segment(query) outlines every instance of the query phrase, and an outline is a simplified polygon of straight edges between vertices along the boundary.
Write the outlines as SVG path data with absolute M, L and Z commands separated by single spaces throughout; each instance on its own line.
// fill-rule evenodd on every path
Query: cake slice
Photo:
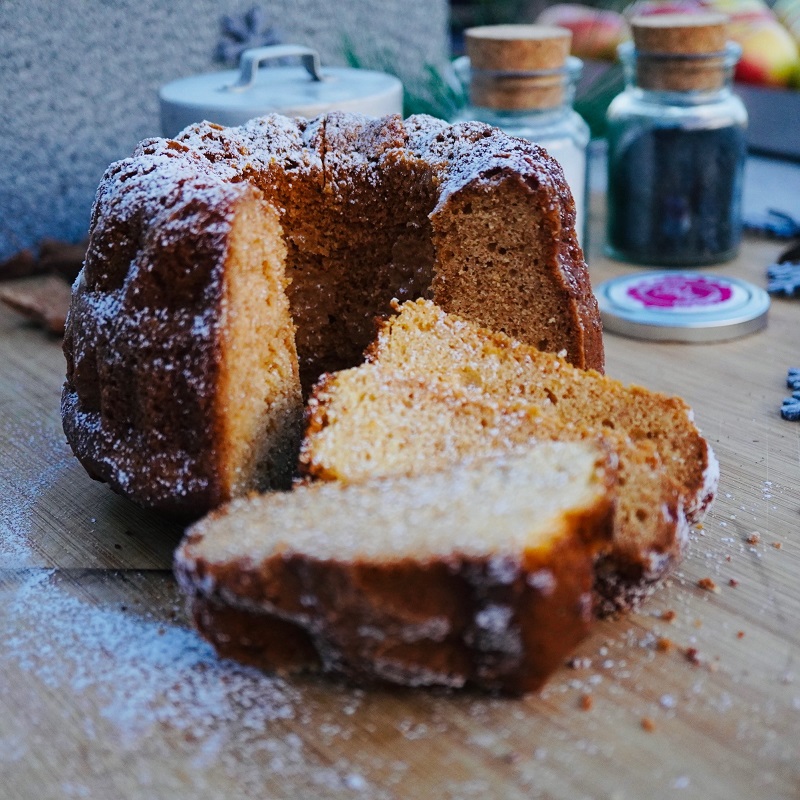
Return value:
M 415 685 L 471 686 L 516 694 L 537 689 L 585 634 L 591 624 L 593 567 L 596 555 L 610 545 L 616 459 L 600 441 L 531 445 L 430 474 L 367 481 L 359 484 L 315 483 L 291 491 L 238 499 L 190 527 L 175 556 L 175 569 L 180 585 L 192 597 L 195 623 L 221 654 L 271 670 L 320 669 L 352 678 Z
M 325 376 L 317 386 L 309 402 L 306 437 L 301 448 L 301 466 L 308 477 L 357 483 L 371 476 L 418 474 L 482 454 L 488 448 L 507 448 L 532 439 L 578 440 L 603 435 L 613 446 L 620 458 L 620 484 L 612 551 L 597 564 L 597 586 L 601 614 L 636 606 L 680 557 L 688 537 L 689 524 L 699 519 L 715 493 L 719 467 L 712 451 L 692 421 L 692 410 L 680 399 L 633 386 L 627 387 L 596 372 L 579 370 L 557 356 L 543 352 L 443 312 L 431 302 L 421 300 L 400 305 L 397 315 L 384 322 L 363 366 Z

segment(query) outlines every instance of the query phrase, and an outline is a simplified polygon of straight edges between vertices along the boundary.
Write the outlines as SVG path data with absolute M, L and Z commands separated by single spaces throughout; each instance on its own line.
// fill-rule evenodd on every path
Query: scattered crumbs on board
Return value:
M 704 590 L 712 593 L 719 594 L 720 590 L 719 586 L 716 584 L 712 578 L 705 576 L 707 577 L 700 578 L 697 582 L 698 587 Z
M 609 727 L 634 733 L 643 741 L 662 741 L 698 724 L 713 734 L 736 724 L 735 739 L 742 752 L 756 753 L 763 770 L 753 772 L 754 784 L 770 787 L 771 771 L 797 763 L 794 743 L 800 738 L 800 696 L 793 663 L 762 663 L 757 632 L 717 622 L 728 591 L 741 585 L 736 595 L 759 587 L 765 564 L 774 550 L 767 528 L 754 543 L 750 509 L 728 494 L 724 516 L 712 512 L 702 527 L 693 531 L 689 556 L 665 587 L 635 615 L 603 623 L 537 696 L 514 701 L 477 696 L 428 692 L 388 695 L 315 680 L 284 680 L 217 658 L 209 646 L 174 619 L 155 619 L 130 610 L 136 603 L 97 607 L 74 596 L 51 571 L 34 571 L 15 589 L 0 618 L 0 671 L 12 664 L 57 693 L 71 693 L 82 730 L 78 736 L 90 752 L 108 745 L 119 749 L 120 763 L 133 758 L 143 787 L 153 780 L 145 756 L 156 758 L 167 745 L 198 794 L 235 779 L 242 797 L 262 797 L 265 768 L 273 781 L 317 787 L 319 796 L 389 798 L 409 780 L 420 756 L 466 730 L 468 746 L 505 767 L 526 797 L 549 797 L 541 772 L 575 771 L 575 759 L 615 759 L 618 743 L 606 734 Z M 38 741 L 5 735 L 0 721 L 0 768 L 23 761 Z M 442 797 L 481 797 L 492 791 L 485 779 L 465 777 L 442 786 Z M 696 787 L 702 776 L 660 765 L 654 777 L 672 788 Z M 83 776 L 77 771 L 63 775 L 62 797 L 88 796 L 89 778 Z M 765 590 L 751 611 L 779 619 L 780 599 Z M 656 676 L 663 690 L 649 697 L 640 690 L 646 676 Z M 696 589 L 707 578 L 721 595 L 719 604 Z M 775 688 L 766 703 L 754 688 L 765 682 Z M 392 730 L 387 734 L 385 701 L 397 716 Z M 563 719 L 576 714 L 580 727 L 566 731 Z M 765 481 L 762 502 L 781 489 Z M 20 514 L 17 537 L 23 550 L 27 539 Z M 392 742 L 391 747 L 370 747 L 373 737 Z M 786 730 L 786 710 L 792 711 L 793 728 Z

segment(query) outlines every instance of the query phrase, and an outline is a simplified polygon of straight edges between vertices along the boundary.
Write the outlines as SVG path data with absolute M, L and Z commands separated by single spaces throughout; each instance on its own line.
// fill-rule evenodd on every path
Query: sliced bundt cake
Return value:
M 547 350 L 561 352 L 576 366 L 603 369 L 600 318 L 574 228 L 574 205 L 559 165 L 539 147 L 476 122 L 451 126 L 429 117 L 371 119 L 357 115 L 333 114 L 309 121 L 270 115 L 233 130 L 206 123 L 189 128 L 175 140 L 147 140 L 132 157 L 109 167 L 97 193 L 84 272 L 75 285 L 65 339 L 67 375 L 62 404 L 65 433 L 76 454 L 90 473 L 141 505 L 194 516 L 247 489 L 285 485 L 299 441 L 296 422 L 302 411 L 296 376 L 307 390 L 322 372 L 356 365 L 373 335 L 373 316 L 388 311 L 391 298 L 431 297 L 447 309 Z

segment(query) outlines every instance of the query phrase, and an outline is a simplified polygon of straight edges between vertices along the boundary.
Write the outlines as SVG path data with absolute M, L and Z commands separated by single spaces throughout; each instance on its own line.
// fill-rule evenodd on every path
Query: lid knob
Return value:
M 314 50 L 305 46 L 288 44 L 290 45 L 273 45 L 245 50 L 240 57 L 240 74 L 238 80 L 225 88 L 230 91 L 239 92 L 248 90 L 255 82 L 259 67 L 265 62 L 277 60 L 282 58 L 298 56 L 314 82 L 324 80 L 321 70 L 321 65 L 318 53 Z

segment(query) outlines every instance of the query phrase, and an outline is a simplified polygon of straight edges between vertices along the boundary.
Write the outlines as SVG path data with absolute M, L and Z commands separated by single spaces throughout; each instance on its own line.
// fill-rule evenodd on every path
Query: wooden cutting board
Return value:
M 719 498 L 702 528 L 694 532 L 691 553 L 672 580 L 637 614 L 601 623 L 540 694 L 519 701 L 441 692 L 358 689 L 323 679 L 284 680 L 218 661 L 191 629 L 170 572 L 171 554 L 181 534 L 179 526 L 140 510 L 89 479 L 71 455 L 61 432 L 58 405 L 64 366 L 59 344 L 6 310 L 0 310 L 0 792 L 2 798 L 407 798 L 800 798 L 800 424 L 779 419 L 787 367 L 800 365 L 800 300 L 775 299 L 766 331 L 736 341 L 701 345 L 656 344 L 606 335 L 608 375 L 686 397 L 720 458 L 722 475 Z M 736 262 L 712 270 L 764 284 L 764 269 L 781 248 L 773 242 L 751 240 Z M 593 251 L 589 258 L 594 282 L 631 271 Z M 697 586 L 709 578 L 716 592 Z

